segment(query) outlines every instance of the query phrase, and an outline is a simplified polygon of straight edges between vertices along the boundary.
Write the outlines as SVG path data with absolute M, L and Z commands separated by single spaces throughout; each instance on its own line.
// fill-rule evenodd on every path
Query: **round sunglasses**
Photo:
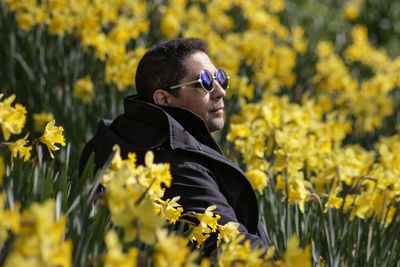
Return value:
M 209 93 L 213 91 L 215 87 L 214 86 L 214 80 L 216 80 L 221 87 L 226 91 L 229 87 L 229 77 L 222 68 L 218 68 L 215 75 L 213 76 L 208 70 L 204 69 L 202 70 L 200 74 L 200 78 L 194 81 L 192 81 L 176 85 L 169 87 L 169 89 L 174 89 L 179 87 L 188 85 L 196 83 L 200 83 L 203 89 Z

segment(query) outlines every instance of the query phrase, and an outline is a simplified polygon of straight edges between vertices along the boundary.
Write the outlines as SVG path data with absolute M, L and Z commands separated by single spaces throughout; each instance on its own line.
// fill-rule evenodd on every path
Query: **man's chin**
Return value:
M 208 123 L 207 122 L 207 126 L 210 132 L 212 132 L 217 131 L 222 129 L 224 125 L 224 120 L 223 118 L 220 118 L 212 120 Z

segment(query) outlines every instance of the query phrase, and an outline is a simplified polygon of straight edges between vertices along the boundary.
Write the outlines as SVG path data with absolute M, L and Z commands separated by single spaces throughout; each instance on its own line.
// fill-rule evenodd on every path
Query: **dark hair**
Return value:
M 187 72 L 183 62 L 187 57 L 199 51 L 207 53 L 207 44 L 203 40 L 195 38 L 189 38 L 187 39 L 175 39 L 161 43 L 149 49 L 142 58 L 139 63 L 137 69 L 135 79 L 137 93 L 140 98 L 148 102 L 153 102 L 153 94 L 158 89 L 165 89 L 176 84 L 184 78 Z

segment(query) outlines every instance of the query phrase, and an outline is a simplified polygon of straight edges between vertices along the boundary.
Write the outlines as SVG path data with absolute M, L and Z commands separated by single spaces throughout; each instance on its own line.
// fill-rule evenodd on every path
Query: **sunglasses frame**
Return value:
M 176 85 L 167 88 L 172 90 L 180 87 L 192 84 L 199 83 L 206 92 L 210 93 L 215 89 L 214 82 L 212 86 L 213 86 L 211 90 L 208 90 L 203 86 L 201 78 L 198 79 L 193 81 L 192 81 Z M 214 80 L 222 87 L 217 78 L 217 74 L 213 75 L 207 69 L 203 69 L 200 74 L 200 78 L 202 72 L 208 72 L 214 81 Z M 222 68 L 218 68 L 216 72 L 218 72 L 220 69 L 226 75 L 228 82 L 230 78 Z M 222 88 L 226 91 L 229 87 L 229 81 L 226 89 Z

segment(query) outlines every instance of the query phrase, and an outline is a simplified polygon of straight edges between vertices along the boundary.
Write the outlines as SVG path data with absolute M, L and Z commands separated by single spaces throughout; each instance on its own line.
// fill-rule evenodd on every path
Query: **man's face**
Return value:
M 171 102 L 171 106 L 186 108 L 202 118 L 205 122 L 210 132 L 222 129 L 224 125 L 224 120 L 223 116 L 224 110 L 224 105 L 223 98 L 225 97 L 226 93 L 216 81 L 214 81 L 214 90 L 210 93 L 206 92 L 201 86 L 200 83 L 180 87 L 178 97 L 172 97 Z M 183 83 L 193 81 L 199 78 L 200 72 L 204 69 L 208 70 L 214 76 L 216 72 L 216 68 L 211 61 L 207 54 L 203 52 L 197 52 L 185 58 L 184 63 L 187 70 L 187 75 L 178 83 Z

